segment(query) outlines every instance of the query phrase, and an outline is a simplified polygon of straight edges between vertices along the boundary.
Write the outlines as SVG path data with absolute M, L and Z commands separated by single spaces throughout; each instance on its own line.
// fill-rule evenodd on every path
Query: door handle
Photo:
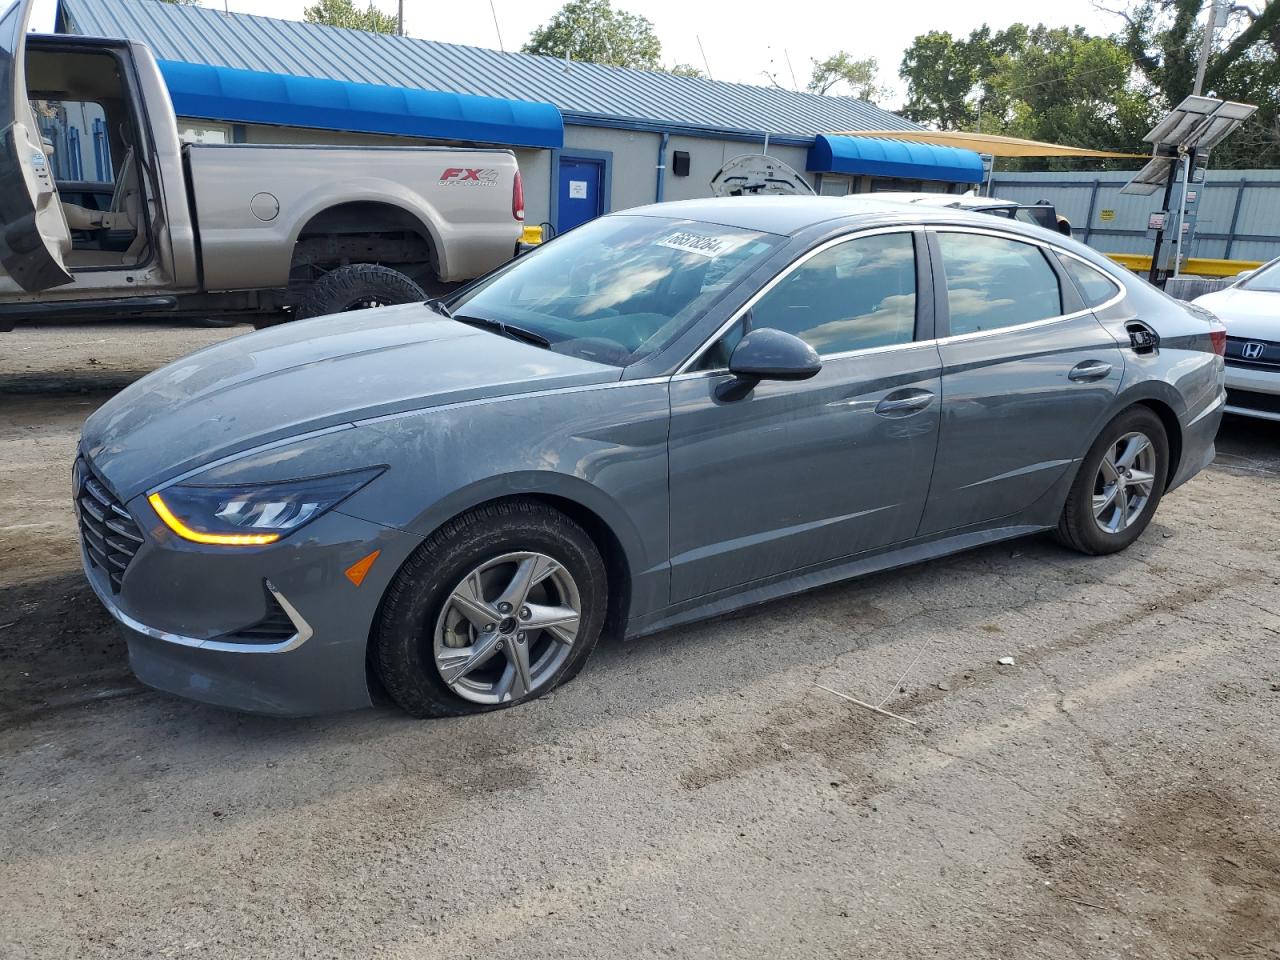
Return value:
M 1104 361 L 1096 360 L 1086 360 L 1078 364 L 1069 371 L 1068 379 L 1074 382 L 1091 382 L 1106 378 L 1111 372 L 1113 368 L 1112 364 Z
M 879 415 L 886 417 L 899 417 L 908 416 L 926 409 L 933 401 L 934 395 L 927 391 L 914 389 L 889 394 L 876 405 L 875 412 Z

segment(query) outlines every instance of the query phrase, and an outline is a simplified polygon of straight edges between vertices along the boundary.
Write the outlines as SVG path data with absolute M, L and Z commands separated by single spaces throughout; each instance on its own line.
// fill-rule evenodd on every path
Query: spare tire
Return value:
M 407 276 L 391 268 L 374 264 L 352 264 L 333 269 L 322 276 L 308 287 L 295 312 L 295 318 L 302 319 L 374 307 L 425 301 L 427 297 L 422 288 Z

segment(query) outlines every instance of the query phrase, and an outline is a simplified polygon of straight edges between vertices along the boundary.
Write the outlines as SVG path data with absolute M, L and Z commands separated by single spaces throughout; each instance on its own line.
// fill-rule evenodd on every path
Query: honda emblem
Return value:
M 1263 343 L 1259 342 L 1247 342 L 1242 346 L 1241 353 L 1242 358 L 1248 360 L 1254 360 L 1258 359 L 1263 355 L 1265 347 Z

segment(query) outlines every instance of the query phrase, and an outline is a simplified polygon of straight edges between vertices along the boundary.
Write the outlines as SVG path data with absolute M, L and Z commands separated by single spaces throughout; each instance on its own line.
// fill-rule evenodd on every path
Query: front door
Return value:
M 670 478 L 673 603 L 779 576 L 912 538 L 919 522 L 927 494 L 937 437 L 940 360 L 932 338 L 932 298 L 919 296 L 914 233 L 903 231 L 857 237 L 822 246 L 785 272 L 700 359 L 694 372 L 676 375 L 671 384 Z M 717 391 L 733 377 L 723 368 L 745 329 L 778 328 L 806 339 L 824 358 L 819 375 L 803 382 L 760 382 L 747 396 L 725 400 Z
M 603 160 L 582 158 L 562 155 L 559 162 L 558 207 L 556 227 L 558 233 L 562 233 L 605 213 L 603 192 L 605 165 Z
M 939 311 L 940 324 L 948 324 L 940 348 L 943 360 L 942 421 L 934 479 L 920 533 L 927 535 L 1014 515 L 1030 507 L 1065 475 L 1090 446 L 1119 386 L 1125 361 L 1115 341 L 1088 310 L 1067 312 L 1075 292 L 1067 288 L 1044 247 L 1022 240 L 981 232 L 938 230 L 937 239 L 946 286 L 945 304 Z
M 26 34 L 33 0 L 21 0 L 0 16 L 0 267 L 23 290 L 33 292 L 68 283 L 72 280 L 64 259 L 71 249 L 70 231 L 61 206 L 53 174 L 28 97 L 25 73 Z

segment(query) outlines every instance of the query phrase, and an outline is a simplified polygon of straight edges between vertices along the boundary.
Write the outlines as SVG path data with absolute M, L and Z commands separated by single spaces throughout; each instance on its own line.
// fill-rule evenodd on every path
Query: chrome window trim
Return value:
M 740 307 L 712 334 L 702 342 L 676 370 L 672 378 L 689 373 L 709 373 L 724 372 L 727 368 L 720 368 L 710 371 L 690 371 L 690 367 L 762 298 L 784 279 L 809 260 L 831 248 L 854 240 L 877 235 L 897 233 L 915 233 L 921 230 L 920 225 L 904 224 L 870 228 L 832 238 L 807 251 L 785 266 Z M 833 354 L 819 354 L 822 360 L 834 359 L 875 350 L 914 346 L 927 342 L 913 340 L 899 344 L 892 344 Z
M 1093 311 L 1086 309 L 1070 313 L 1018 324 L 952 335 L 938 339 L 937 343 L 941 345 L 989 337 L 1000 333 L 1025 331 L 1033 328 L 1065 322 L 1089 315 Z
M 936 348 L 940 341 L 935 339 L 927 339 L 852 350 L 834 354 L 822 355 L 821 359 L 825 362 L 843 360 L 856 357 L 916 349 Z M 725 376 L 728 372 L 727 367 L 708 370 L 692 370 L 674 374 L 669 378 L 670 382 L 676 382 L 716 376 Z
M 1091 311 L 1098 311 L 1105 310 L 1119 303 L 1128 292 L 1121 281 L 1084 258 L 1074 253 L 1055 246 L 1049 247 L 1060 255 L 1075 260 L 1103 276 L 1117 288 L 1117 293 L 1097 306 L 1086 308 Z

